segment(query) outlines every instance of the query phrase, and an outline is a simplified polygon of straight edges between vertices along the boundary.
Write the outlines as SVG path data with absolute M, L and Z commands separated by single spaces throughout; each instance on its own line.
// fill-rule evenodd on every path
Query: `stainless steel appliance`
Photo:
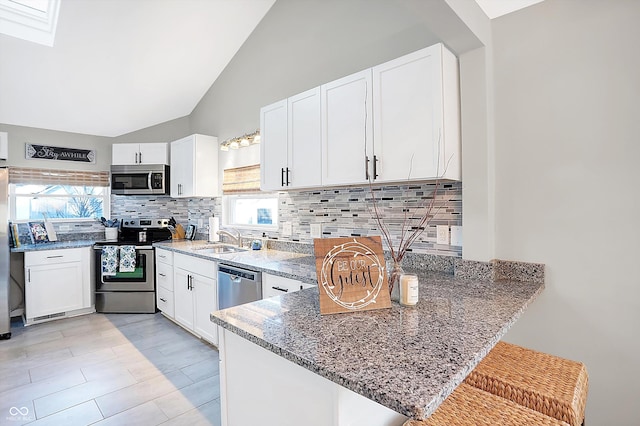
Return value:
M 169 219 L 156 219 L 144 218 L 142 219 L 122 219 L 118 241 L 105 241 L 97 242 L 94 246 L 96 289 L 96 311 L 106 313 L 156 313 L 155 278 L 155 251 L 151 244 L 158 241 L 171 240 L 171 232 L 168 227 Z M 102 266 L 103 248 L 107 246 L 116 246 L 119 250 L 122 245 L 135 246 L 135 267 L 133 271 L 121 272 L 117 270 L 114 275 L 104 275 Z
M 169 166 L 165 165 L 111 165 L 111 193 L 119 195 L 164 195 L 169 193 L 170 188 L 169 175 Z
M 10 313 L 9 300 L 10 278 L 9 266 L 10 260 L 9 234 L 8 213 L 8 168 L 0 168 L 0 339 L 8 339 L 11 337 L 10 326 Z
M 220 264 L 218 267 L 218 295 L 219 309 L 223 309 L 238 305 L 255 301 L 262 299 L 262 292 L 261 273 L 259 272 L 228 265 Z

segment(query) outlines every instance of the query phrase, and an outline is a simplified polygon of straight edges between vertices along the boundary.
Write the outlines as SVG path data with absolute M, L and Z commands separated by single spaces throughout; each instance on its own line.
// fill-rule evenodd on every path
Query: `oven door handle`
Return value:
M 153 246 L 135 246 L 135 249 L 138 250 L 152 250 L 154 249 Z M 107 246 L 109 245 L 107 244 L 102 245 L 98 246 L 94 245 L 93 248 L 95 250 L 102 250 L 102 247 Z M 119 244 L 118 246 L 127 245 L 125 244 Z

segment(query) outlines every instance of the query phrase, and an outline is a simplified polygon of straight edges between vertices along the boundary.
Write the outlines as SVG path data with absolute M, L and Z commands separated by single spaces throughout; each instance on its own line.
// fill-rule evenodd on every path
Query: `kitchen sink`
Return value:
M 199 253 L 208 254 L 221 254 L 239 252 L 247 251 L 248 249 L 231 245 L 223 244 L 215 244 L 211 245 L 206 245 L 194 249 Z

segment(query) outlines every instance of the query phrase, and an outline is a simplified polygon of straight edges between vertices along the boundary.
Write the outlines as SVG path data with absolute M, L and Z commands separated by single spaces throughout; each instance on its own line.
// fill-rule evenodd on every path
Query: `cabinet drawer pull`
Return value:
M 63 255 L 55 255 L 53 256 L 47 256 L 48 259 L 58 258 L 62 258 L 65 256 Z
M 287 292 L 290 290 L 274 286 L 272 286 L 272 290 L 273 289 L 278 291 Z
M 161 301 L 166 303 L 168 301 L 164 298 L 160 298 Z
M 159 273 L 159 276 L 166 277 L 166 274 L 162 273 Z

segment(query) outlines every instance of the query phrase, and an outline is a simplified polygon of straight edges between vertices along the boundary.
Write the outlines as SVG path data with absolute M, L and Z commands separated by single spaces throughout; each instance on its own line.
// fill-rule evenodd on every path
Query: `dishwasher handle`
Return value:
M 245 279 L 256 282 L 261 281 L 261 274 L 258 272 L 239 268 L 226 265 L 218 265 L 218 273 L 229 275 L 234 282 L 238 279 Z

